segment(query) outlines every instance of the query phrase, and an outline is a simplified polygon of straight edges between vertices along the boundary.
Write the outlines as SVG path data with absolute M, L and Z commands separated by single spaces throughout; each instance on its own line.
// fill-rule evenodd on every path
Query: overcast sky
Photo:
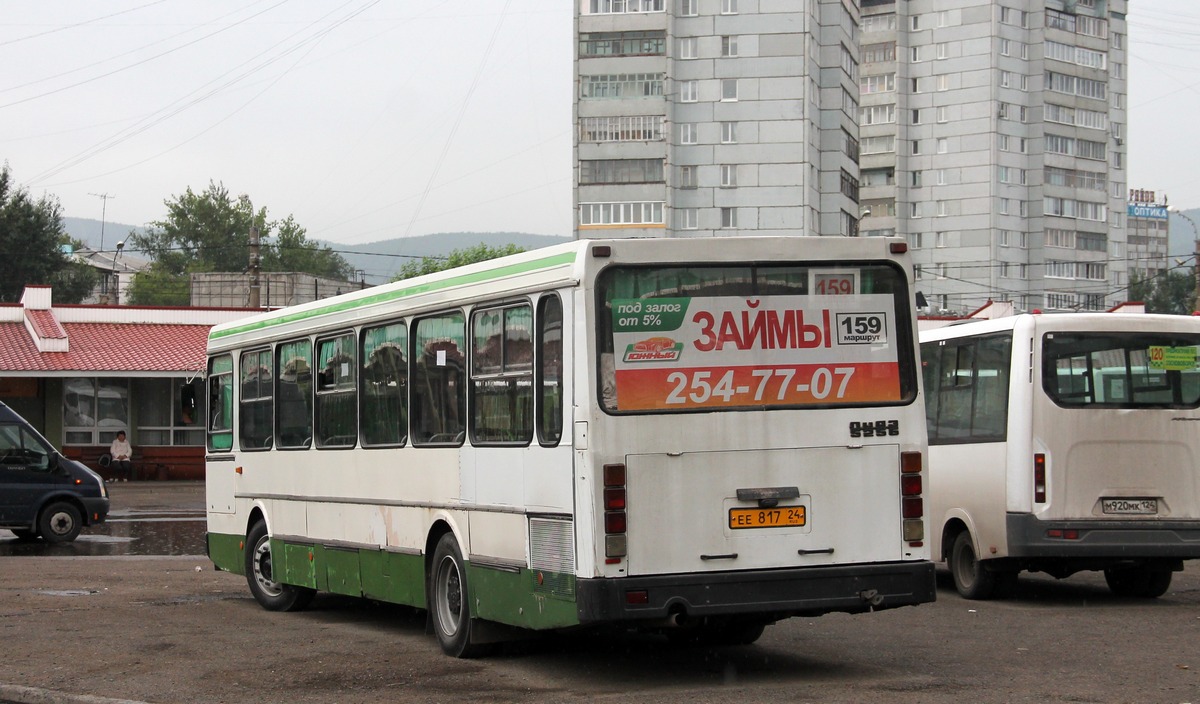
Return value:
M 571 233 L 571 0 L 346 1 L 290 0 L 110 0 L 1 0 L 0 16 L 0 158 L 33 195 L 49 194 L 61 200 L 64 215 L 139 225 L 165 217 L 164 200 L 220 181 L 234 194 L 245 193 L 274 217 L 293 215 L 315 238 L 350 244 L 447 231 L 514 231 L 561 236 Z M 1200 3 L 1195 0 L 1130 0 L 1129 186 L 1164 192 L 1181 208 L 1200 207 Z

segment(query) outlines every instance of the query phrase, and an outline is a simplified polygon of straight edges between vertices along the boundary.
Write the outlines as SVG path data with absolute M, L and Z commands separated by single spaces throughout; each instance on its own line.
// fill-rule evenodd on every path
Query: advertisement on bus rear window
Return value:
M 893 296 L 886 294 L 855 295 L 791 295 L 752 297 L 686 297 L 612 300 L 613 351 L 611 365 L 614 378 L 605 405 L 624 411 L 880 403 L 902 399 Z

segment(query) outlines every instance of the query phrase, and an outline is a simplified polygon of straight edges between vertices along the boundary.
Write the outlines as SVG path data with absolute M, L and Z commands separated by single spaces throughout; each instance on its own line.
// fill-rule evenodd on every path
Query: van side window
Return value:
M 0 465 L 10 469 L 24 468 L 43 471 L 49 468 L 49 450 L 42 445 L 36 438 L 19 425 L 9 424 L 2 424 L 0 428 Z
M 930 444 L 946 444 L 956 442 L 973 442 L 1004 441 L 1006 437 L 1012 335 L 1005 334 L 926 343 L 921 346 L 923 375 L 927 397 L 926 411 Z

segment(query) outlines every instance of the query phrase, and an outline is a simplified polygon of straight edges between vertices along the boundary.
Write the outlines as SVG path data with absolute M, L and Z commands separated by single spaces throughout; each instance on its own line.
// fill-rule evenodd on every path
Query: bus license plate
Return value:
M 785 506 L 773 508 L 734 508 L 729 510 L 729 528 L 734 529 L 784 527 L 798 527 L 806 525 L 806 506 Z
M 1149 515 L 1158 514 L 1158 504 L 1156 499 L 1125 498 L 1112 498 L 1110 499 L 1102 499 L 1102 510 L 1104 514 Z

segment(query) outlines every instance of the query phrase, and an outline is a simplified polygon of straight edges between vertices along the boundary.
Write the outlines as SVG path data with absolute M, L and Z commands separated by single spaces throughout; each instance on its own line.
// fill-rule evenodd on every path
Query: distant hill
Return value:
M 481 243 L 496 247 L 513 244 L 526 250 L 530 250 L 567 242 L 569 238 L 521 233 L 499 232 L 474 233 L 470 232 L 454 232 L 392 239 L 362 244 L 346 244 L 316 239 L 319 244 L 327 246 L 342 255 L 353 268 L 363 272 L 368 283 L 377 284 L 387 282 L 406 262 L 428 256 L 444 256 L 455 250 L 476 246 Z M 63 217 L 64 225 L 68 234 L 93 249 L 101 249 L 101 221 L 81 218 Z M 103 224 L 103 249 L 113 251 L 117 242 L 142 229 L 136 226 L 108 222 Z

